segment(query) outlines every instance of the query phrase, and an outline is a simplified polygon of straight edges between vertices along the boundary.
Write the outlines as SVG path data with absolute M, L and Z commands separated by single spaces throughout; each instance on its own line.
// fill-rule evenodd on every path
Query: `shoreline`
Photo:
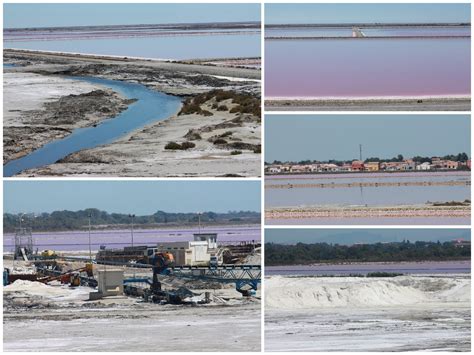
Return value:
M 470 186 L 472 182 L 468 181 L 405 181 L 403 182 L 365 182 L 343 183 L 336 183 L 332 182 L 330 183 L 303 183 L 295 184 L 297 183 L 275 184 L 265 184 L 265 189 L 279 189 L 302 188 L 342 188 L 365 187 L 396 187 L 401 186 L 405 187 L 436 186 Z
M 416 35 L 394 36 L 390 36 L 373 36 L 371 37 L 367 36 L 361 37 L 339 36 L 283 36 L 265 37 L 265 41 L 269 41 L 300 40 L 359 40 L 374 40 L 381 39 L 385 40 L 390 39 L 396 40 L 407 39 L 460 39 L 458 38 L 466 39 L 472 37 L 469 35 Z
M 139 225 L 135 225 L 134 231 L 140 234 L 140 231 L 161 230 L 169 230 L 173 231 L 178 230 L 195 230 L 199 228 L 194 225 L 187 225 L 165 226 L 151 226 L 148 228 L 144 228 Z M 229 228 L 231 229 L 236 228 L 241 228 L 248 229 L 259 228 L 260 224 L 258 223 L 245 223 L 241 224 L 228 224 L 210 225 L 202 224 L 200 229 L 207 229 L 212 230 L 216 229 Z M 105 233 L 109 230 L 109 233 L 113 234 L 117 232 L 129 232 L 130 230 L 128 225 L 126 226 L 121 226 L 117 228 L 113 228 L 110 226 L 104 226 L 103 229 L 95 228 L 91 229 L 91 233 L 98 232 Z M 47 231 L 37 231 L 32 234 L 44 234 L 46 233 L 51 234 L 76 233 L 80 232 L 84 233 L 88 233 L 88 230 L 84 229 L 85 230 L 69 230 Z M 3 232 L 3 235 L 14 235 L 14 231 L 10 232 Z
M 342 207 L 338 208 L 316 207 L 286 207 L 269 209 L 265 210 L 265 220 L 271 220 L 288 219 L 297 220 L 325 218 L 334 219 L 343 218 L 368 218 L 372 219 L 383 218 L 440 218 L 469 218 L 471 214 L 471 206 L 424 206 L 416 205 L 414 206 L 357 207 Z
M 6 72 L 4 76 L 4 135 L 3 139 L 4 147 L 4 165 L 27 155 L 51 142 L 66 138 L 78 129 L 93 127 L 113 118 L 126 110 L 135 101 L 101 85 L 76 81 L 69 78 L 59 77 L 49 77 L 31 73 L 16 73 Z M 72 112 L 71 117 L 57 117 L 57 113 Z M 23 96 L 30 98 L 31 102 L 24 102 Z M 8 107 L 21 108 L 6 111 Z
M 63 62 L 68 59 L 73 62 L 65 64 L 77 64 L 83 62 L 100 62 L 112 65 L 124 65 L 128 64 L 164 70 L 190 72 L 203 75 L 217 75 L 253 79 L 260 79 L 260 69 L 245 68 L 211 65 L 195 64 L 201 61 L 206 61 L 209 59 L 195 59 L 183 60 L 163 59 L 136 57 L 105 55 L 76 53 L 72 52 L 49 51 L 18 49 L 8 48 L 3 50 L 4 62 L 6 57 L 19 56 L 30 57 L 34 61 L 41 60 L 48 61 L 59 61 Z M 223 58 L 228 60 L 229 58 Z
M 322 110 L 339 111 L 425 111 L 437 111 L 441 110 L 454 111 L 470 111 L 471 100 L 470 96 L 462 95 L 445 95 L 441 96 L 425 95 L 420 96 L 400 97 L 367 97 L 325 98 L 265 98 L 265 109 L 269 111 L 309 111 L 313 110 L 317 111 Z
M 416 173 L 416 177 L 448 176 L 453 175 L 462 175 L 471 176 L 471 170 L 437 169 L 432 169 L 428 170 L 395 171 L 384 170 L 372 171 L 337 171 L 317 172 L 273 173 L 265 172 L 265 180 L 283 180 L 290 179 L 303 180 L 324 179 L 328 179 L 327 175 L 332 179 L 345 179 L 347 175 L 354 175 L 359 179 L 370 179 L 375 176 L 378 178 L 393 178 L 392 174 L 397 174 L 396 178 L 412 178 Z M 290 163 L 281 165 L 292 165 Z M 383 174 L 387 174 L 389 176 L 383 176 Z
M 173 115 L 168 118 L 132 131 L 115 141 L 92 149 L 85 149 L 69 155 L 57 162 L 43 167 L 24 171 L 16 176 L 113 176 L 214 176 L 259 176 L 260 154 L 255 153 L 249 148 L 260 146 L 260 118 L 251 114 L 233 113 L 228 112 L 237 105 L 230 102 L 224 102 L 228 107 L 227 111 L 212 109 L 212 100 L 201 105 L 213 114 L 210 118 L 199 114 Z M 103 79 L 116 80 L 142 84 L 148 88 L 166 94 L 182 97 L 192 97 L 215 90 L 219 90 L 259 97 L 260 89 L 260 70 L 253 69 L 155 61 L 135 60 L 95 56 L 73 55 L 66 53 L 49 53 L 38 51 L 26 51 L 4 50 L 4 62 L 21 65 L 4 69 L 4 73 L 19 75 L 26 73 L 41 75 L 46 78 L 62 76 L 90 76 Z M 201 149 L 192 149 L 180 151 L 165 150 L 164 147 L 168 142 L 188 140 L 188 133 L 201 130 L 199 145 Z M 239 155 L 231 155 L 231 149 L 214 145 L 211 137 L 230 131 Z M 188 166 L 182 162 L 187 158 Z
M 181 141 L 189 131 L 198 130 L 214 124 L 215 118 L 207 118 L 196 114 L 181 116 L 175 114 L 169 118 L 147 125 L 141 129 L 133 131 L 113 142 L 93 148 L 82 150 L 67 156 L 58 162 L 38 168 L 26 170 L 16 175 L 21 177 L 44 176 L 110 176 L 114 173 L 119 173 L 119 176 L 136 177 L 150 176 L 167 177 L 224 176 L 228 174 L 243 176 L 259 176 L 260 154 L 249 152 L 243 152 L 238 155 L 232 156 L 230 150 L 217 147 L 204 139 L 195 143 L 204 146 L 182 151 L 167 151 L 164 147 L 169 141 Z M 219 128 L 206 132 L 210 139 L 213 135 L 224 134 L 230 130 L 226 128 Z M 224 115 L 218 125 L 232 120 L 233 115 Z M 257 144 L 260 132 L 260 128 L 253 138 Z M 245 131 L 249 130 L 244 126 Z

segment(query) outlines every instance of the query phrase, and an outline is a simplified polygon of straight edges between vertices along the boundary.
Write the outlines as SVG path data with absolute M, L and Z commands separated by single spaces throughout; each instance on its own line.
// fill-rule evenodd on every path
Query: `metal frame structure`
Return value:
M 15 243 L 15 249 L 14 259 L 23 258 L 23 252 L 24 250 L 25 256 L 29 256 L 33 254 L 33 242 L 32 229 L 27 227 L 20 227 L 15 230 L 15 235 L 14 239 Z

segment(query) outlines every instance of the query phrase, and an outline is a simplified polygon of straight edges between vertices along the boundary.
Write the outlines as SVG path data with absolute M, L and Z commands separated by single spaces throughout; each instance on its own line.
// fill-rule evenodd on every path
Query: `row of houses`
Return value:
M 459 161 L 445 160 L 438 157 L 433 157 L 431 163 L 427 162 L 419 163 L 410 159 L 394 162 L 381 162 L 377 161 L 367 162 L 355 160 L 350 163 L 337 164 L 323 163 L 301 164 L 273 164 L 265 166 L 265 172 L 268 174 L 291 173 L 308 173 L 331 172 L 357 172 L 364 171 L 368 172 L 387 171 L 393 171 L 448 170 L 460 170 L 471 169 L 471 160 L 463 161 Z

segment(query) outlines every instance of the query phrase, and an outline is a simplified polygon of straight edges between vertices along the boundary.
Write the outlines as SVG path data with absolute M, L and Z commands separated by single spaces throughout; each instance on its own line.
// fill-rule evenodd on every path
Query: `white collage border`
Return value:
M 277 225 L 265 227 L 264 185 L 265 139 L 265 118 L 264 101 L 265 89 L 264 85 L 265 79 L 265 51 L 264 34 L 265 4 L 280 3 L 373 3 L 377 4 L 388 3 L 452 3 L 451 1 L 429 0 L 420 0 L 416 1 L 402 0 L 389 1 L 383 0 L 337 0 L 333 1 L 327 0 L 300 0 L 295 2 L 280 0 L 235 0 L 231 1 L 221 0 L 140 0 L 139 3 L 209 3 L 234 3 L 261 4 L 261 81 L 262 113 L 261 142 L 262 146 L 261 157 L 261 178 L 118 178 L 87 177 L 67 178 L 47 177 L 34 179 L 38 181 L 73 180 L 100 181 L 104 180 L 129 181 L 127 180 L 143 181 L 259 181 L 261 196 L 261 243 L 265 245 L 265 229 L 284 229 L 288 228 L 299 229 L 467 229 L 471 229 L 473 220 L 472 211 L 470 225 L 344 225 L 326 225 L 322 226 L 310 225 Z M 463 115 L 471 115 L 471 156 L 473 151 L 473 142 L 472 107 L 470 111 L 455 112 L 451 111 L 395 111 L 307 111 L 303 112 L 295 111 L 287 111 L 283 112 L 273 111 L 267 112 L 272 115 L 315 115 L 322 114 L 326 115 L 351 114 L 370 115 L 374 114 L 395 115 L 411 114 L 430 115 L 444 114 Z M 0 11 L 0 21 L 3 28 L 3 3 L 107 3 L 111 4 L 118 3 L 134 3 L 130 0 L 79 0 L 75 1 L 59 0 L 2 0 L 2 7 Z M 261 352 L 265 352 L 264 321 L 265 306 L 264 302 L 265 292 L 264 287 L 265 269 L 263 266 L 262 271 L 261 334 Z M 0 195 L 3 201 L 3 194 L 4 181 L 31 181 L 31 178 L 4 178 L 2 173 L 2 183 L 0 187 Z M 473 15 L 472 0 L 459 0 L 454 3 L 471 4 L 471 20 Z M 473 80 L 472 65 L 473 51 L 471 38 L 471 92 Z M 3 113 L 3 79 L 0 97 L 0 104 Z M 262 266 L 265 256 L 265 251 L 262 247 Z M 374 354 L 374 352 L 359 352 L 359 354 Z M 3 137 L 3 123 L 0 128 L 0 132 Z M 190 354 L 183 352 L 174 352 L 173 354 Z M 2 202 L 0 209 L 3 216 L 3 202 Z M 334 352 L 330 354 L 344 354 L 344 352 Z M 3 335 L 3 321 L 0 326 Z M 214 352 L 203 352 L 207 354 L 217 354 Z M 0 231 L 3 236 L 3 223 Z M 246 354 L 243 352 L 235 352 L 235 354 Z M 290 352 L 283 352 L 283 354 L 295 354 Z M 471 295 L 474 288 L 471 284 Z M 471 199 L 473 189 L 471 185 Z M 3 309 L 3 296 L 1 303 Z M 471 328 L 474 322 L 472 319 Z M 223 351 L 218 353 L 226 353 Z

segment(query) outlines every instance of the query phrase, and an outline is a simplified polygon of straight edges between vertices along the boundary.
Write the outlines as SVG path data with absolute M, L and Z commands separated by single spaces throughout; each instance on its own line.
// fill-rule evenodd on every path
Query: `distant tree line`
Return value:
M 355 159 L 349 160 L 334 160 L 333 159 L 324 161 L 314 160 L 288 161 L 282 162 L 284 161 L 274 160 L 273 163 L 265 162 L 266 165 L 280 165 L 284 164 L 297 165 L 305 165 L 323 163 L 333 164 L 340 165 L 347 163 L 351 163 Z M 405 158 L 402 154 L 398 154 L 398 155 L 392 158 L 386 158 L 372 157 L 365 159 L 365 163 L 370 161 L 375 162 L 401 162 L 405 160 Z M 460 161 L 465 161 L 469 160 L 469 157 L 465 152 L 454 155 L 446 155 L 439 158 L 443 160 Z M 416 157 L 411 158 L 413 161 L 421 163 L 426 162 L 432 163 L 432 157 L 414 156 Z
M 406 241 L 407 242 L 366 244 L 344 245 L 323 243 L 309 244 L 299 243 L 295 245 L 286 245 L 270 243 L 265 243 L 265 265 L 273 266 L 278 265 L 301 265 L 315 263 L 352 262 L 377 262 L 422 261 L 465 260 L 470 260 L 471 253 L 470 246 L 456 246 L 451 242 L 428 242 L 418 241 L 413 243 Z
M 20 220 L 21 218 L 23 227 L 30 227 L 36 231 L 58 231 L 77 230 L 88 228 L 89 220 L 89 215 L 91 220 L 91 228 L 98 229 L 113 226 L 127 226 L 132 224 L 132 218 L 130 214 L 110 213 L 92 208 L 78 211 L 57 211 L 50 213 L 42 213 L 38 215 L 26 214 L 28 215 L 5 213 L 3 217 L 4 232 L 12 232 L 20 226 Z M 197 225 L 200 216 L 201 223 L 208 225 L 231 224 L 242 224 L 247 223 L 251 224 L 260 223 L 260 213 L 251 211 L 230 211 L 226 213 L 204 212 L 199 215 L 196 213 L 171 213 L 162 211 L 158 211 L 152 215 L 138 216 L 134 216 L 133 220 L 134 226 L 145 228 L 150 228 L 162 225 Z

